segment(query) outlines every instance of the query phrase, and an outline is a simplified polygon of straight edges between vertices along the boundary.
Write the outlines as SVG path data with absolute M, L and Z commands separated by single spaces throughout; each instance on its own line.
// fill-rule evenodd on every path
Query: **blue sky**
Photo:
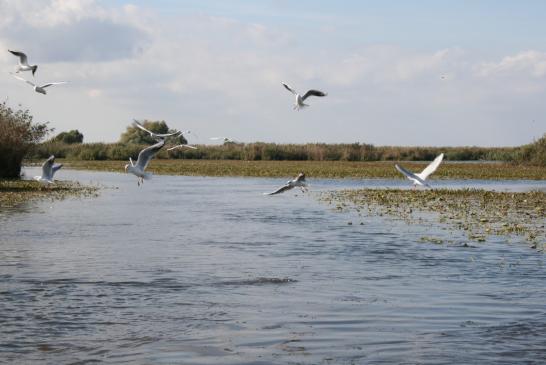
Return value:
M 194 143 L 211 143 L 209 136 L 227 136 L 244 142 L 261 141 L 286 143 L 325 142 L 362 142 L 380 145 L 517 145 L 529 142 L 546 132 L 546 48 L 545 1 L 295 1 L 282 0 L 260 1 L 183 1 L 5 0 L 0 3 L 0 44 L 4 49 L 23 49 L 39 66 L 38 81 L 70 80 L 70 84 L 53 89 L 44 97 L 8 75 L 17 61 L 8 53 L 0 55 L 0 67 L 7 71 L 0 79 L 0 88 L 11 103 L 29 108 L 38 121 L 49 121 L 57 130 L 80 129 L 88 141 L 115 141 L 133 118 L 166 120 L 172 128 L 193 129 L 201 137 Z M 282 80 L 300 91 L 315 88 L 329 92 L 326 98 L 309 98 L 310 107 L 300 112 L 292 110 L 292 95 L 281 87 Z

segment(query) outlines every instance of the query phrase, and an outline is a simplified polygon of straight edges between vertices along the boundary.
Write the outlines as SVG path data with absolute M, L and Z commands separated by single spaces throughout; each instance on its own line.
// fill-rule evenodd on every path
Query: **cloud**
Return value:
M 475 67 L 477 75 L 484 77 L 489 77 L 497 75 L 507 75 L 517 73 L 523 74 L 538 78 L 544 77 L 546 74 L 546 53 L 533 50 L 522 52 L 515 55 L 505 57 L 499 62 L 482 63 Z
M 109 12 L 98 6 L 91 0 L 53 0 L 45 7 L 43 2 L 26 0 L 18 1 L 6 0 L 0 7 L 4 21 L 0 21 L 0 28 L 2 43 L 8 44 L 10 49 L 22 50 L 28 53 L 31 60 L 43 62 L 101 62 L 134 57 L 143 52 L 144 48 L 149 44 L 150 36 L 147 30 L 135 21 L 135 8 L 131 5 L 113 12 Z

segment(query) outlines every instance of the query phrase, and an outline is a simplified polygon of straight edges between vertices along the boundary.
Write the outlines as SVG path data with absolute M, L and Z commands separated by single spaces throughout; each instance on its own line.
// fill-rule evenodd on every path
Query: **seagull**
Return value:
M 159 151 L 165 144 L 165 139 L 161 139 L 159 142 L 144 149 L 139 153 L 138 158 L 135 165 L 130 157 L 129 159 L 130 163 L 125 165 L 125 171 L 133 174 L 138 177 L 137 185 L 143 184 L 145 179 L 150 179 L 152 175 L 144 171 L 147 167 L 150 161 Z
M 209 139 L 214 140 L 222 140 L 224 144 L 225 143 L 234 143 L 236 142 L 232 139 L 227 137 L 212 137 Z
M 35 176 L 34 179 L 40 182 L 48 184 L 53 184 L 53 177 L 57 170 L 58 171 L 63 165 L 61 164 L 54 164 L 55 159 L 55 155 L 51 155 L 42 165 L 42 175 L 40 176 Z
M 177 145 L 173 147 L 167 149 L 167 151 L 169 151 L 179 148 L 184 148 L 182 147 L 193 149 L 198 149 L 198 148 L 193 146 L 184 144 L 179 144 L 181 145 Z
M 18 57 L 19 57 L 19 64 L 17 68 L 16 73 L 20 72 L 21 71 L 32 71 L 33 77 L 38 67 L 37 65 L 32 65 L 32 66 L 28 64 L 28 59 L 26 55 L 22 52 L 8 50 L 9 52 Z
M 136 120 L 134 120 L 134 125 L 140 129 L 150 134 L 151 137 L 155 139 L 160 139 L 172 136 L 181 134 L 181 132 L 168 133 L 164 134 L 159 134 L 151 131 L 146 128 L 140 123 Z
M 295 187 L 300 187 L 302 191 L 302 192 L 306 192 L 308 190 L 304 172 L 300 172 L 298 176 L 292 180 L 290 180 L 286 183 L 287 184 L 274 191 L 270 193 L 264 193 L 264 195 L 273 195 L 281 193 L 294 188 Z
M 442 153 L 436 157 L 421 173 L 415 174 L 411 172 L 396 164 L 395 163 L 395 168 L 404 175 L 410 180 L 413 181 L 413 186 L 414 188 L 418 185 L 429 187 L 431 186 L 425 181 L 428 177 L 430 175 L 438 168 L 443 159 L 444 154 Z
M 327 95 L 328 94 L 318 90 L 312 90 L 314 89 L 309 90 L 302 96 L 299 94 L 293 89 L 290 86 L 283 82 L 282 85 L 289 91 L 294 94 L 296 98 L 295 103 L 293 109 L 296 110 L 309 106 L 309 105 L 304 103 L 305 100 L 310 96 L 314 96 L 323 97 Z
M 35 84 L 32 82 L 18 76 L 12 73 L 9 73 L 14 77 L 19 80 L 25 82 L 33 87 L 35 92 L 40 93 L 46 95 L 46 88 L 54 85 L 58 85 L 68 83 L 65 81 L 48 83 L 40 86 Z

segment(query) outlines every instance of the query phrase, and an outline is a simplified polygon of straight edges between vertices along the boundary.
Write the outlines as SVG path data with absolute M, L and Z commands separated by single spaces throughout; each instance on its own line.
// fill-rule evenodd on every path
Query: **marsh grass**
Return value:
M 395 162 L 382 161 L 378 162 L 322 161 L 251 161 L 229 160 L 177 160 L 155 159 L 150 163 L 148 170 L 155 174 L 198 176 L 242 176 L 265 177 L 293 177 L 300 171 L 304 171 L 309 178 L 393 178 L 400 179 L 404 178 L 394 167 Z M 462 163 L 444 162 L 430 179 L 524 179 L 537 180 L 546 179 L 546 167 L 521 165 L 515 165 L 504 163 Z M 62 163 L 68 168 L 83 170 L 91 170 L 117 172 L 124 172 L 125 161 L 96 161 L 64 160 L 56 160 Z M 428 163 L 402 162 L 403 166 L 415 171 L 421 171 Z M 34 160 L 26 162 L 38 164 L 42 162 Z
M 45 185 L 37 181 L 29 180 L 0 180 L 0 208 L 13 208 L 32 200 L 41 199 L 50 199 L 55 200 L 64 199 L 68 197 L 91 197 L 98 195 L 98 187 L 84 185 L 74 182 L 62 182 L 58 181 L 54 184 L 49 185 Z
M 504 236 L 508 237 L 514 235 L 523 236 L 534 248 L 544 251 L 546 247 L 545 223 L 546 219 L 546 193 L 541 191 L 521 192 L 500 192 L 471 189 L 456 190 L 450 189 L 405 190 L 395 189 L 363 189 L 359 190 L 346 190 L 325 193 L 321 195 L 321 200 L 333 205 L 337 211 L 356 211 L 360 216 L 377 215 L 386 215 L 398 217 L 410 223 L 421 223 L 428 218 L 421 213 L 434 213 L 427 215 L 439 223 L 446 224 L 453 229 L 465 231 L 469 239 L 478 242 L 483 242 L 491 235 Z M 439 244 L 444 243 L 441 239 L 425 237 L 422 241 Z

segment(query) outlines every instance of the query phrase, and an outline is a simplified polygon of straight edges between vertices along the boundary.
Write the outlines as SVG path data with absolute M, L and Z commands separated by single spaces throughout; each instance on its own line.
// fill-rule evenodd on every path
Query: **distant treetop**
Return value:
M 57 142 L 59 142 L 69 144 L 83 143 L 84 135 L 80 132 L 77 130 L 71 130 L 69 131 L 60 133 L 52 139 L 52 141 Z

